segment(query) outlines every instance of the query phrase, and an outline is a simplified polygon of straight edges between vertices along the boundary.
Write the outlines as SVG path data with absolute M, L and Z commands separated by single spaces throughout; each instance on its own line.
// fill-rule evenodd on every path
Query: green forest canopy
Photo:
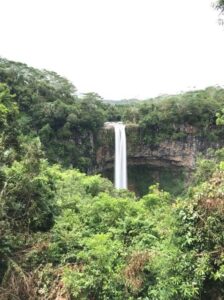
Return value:
M 5 59 L 0 59 L 0 82 L 6 85 L 15 102 L 18 110 L 16 130 L 21 139 L 39 137 L 49 162 L 54 163 L 59 163 L 66 167 L 73 166 L 87 172 L 94 168 L 97 147 L 100 141 L 98 133 L 105 121 L 113 121 L 122 120 L 126 123 L 136 123 L 141 126 L 145 142 L 155 144 L 167 138 L 180 139 L 186 135 L 180 127 L 187 126 L 197 127 L 197 135 L 216 141 L 223 135 L 223 127 L 216 127 L 216 113 L 221 112 L 224 105 L 224 90 L 220 87 L 210 87 L 204 90 L 182 93 L 178 95 L 169 95 L 143 101 L 122 102 L 118 105 L 108 103 L 95 93 L 89 93 L 82 96 L 77 96 L 76 89 L 71 82 L 53 72 L 31 68 L 24 64 L 9 61 Z
M 78 97 L 75 88 L 70 82 L 53 72 L 36 70 L 25 65 L 0 59 L 0 160 L 1 164 L 0 177 L 0 300 L 29 299 L 51 300 L 58 299 L 82 299 L 151 300 L 219 299 L 224 296 L 224 234 L 224 150 L 210 151 L 210 159 L 202 158 L 198 160 L 191 185 L 182 197 L 174 197 L 165 191 L 160 190 L 158 185 L 150 186 L 147 194 L 139 198 L 129 191 L 115 190 L 110 181 L 98 175 L 87 176 L 76 169 L 87 170 L 94 164 L 94 153 L 92 149 L 98 140 L 97 132 L 106 120 L 121 120 L 138 123 L 143 129 L 146 139 L 150 136 L 150 143 L 159 143 L 163 138 L 180 139 L 184 138 L 179 125 L 194 126 L 201 138 L 211 138 L 215 140 L 223 137 L 223 126 L 216 126 L 216 113 L 221 119 L 224 100 L 224 90 L 219 87 L 211 87 L 204 90 L 163 97 L 129 104 L 115 105 L 108 104 L 97 95 L 93 93 Z M 90 136 L 94 142 L 93 147 L 86 142 Z

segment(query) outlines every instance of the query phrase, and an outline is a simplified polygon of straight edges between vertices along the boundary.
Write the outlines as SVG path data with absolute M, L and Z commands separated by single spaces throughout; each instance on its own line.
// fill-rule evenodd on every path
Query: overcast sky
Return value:
M 80 93 L 93 91 L 99 93 L 104 99 L 146 98 L 166 93 L 173 93 L 196 88 L 202 88 L 213 85 L 224 85 L 224 27 L 218 26 L 218 12 L 211 7 L 212 0 L 65 0 L 0 0 L 0 56 L 13 60 L 23 62 L 35 67 L 53 70 L 72 81 Z

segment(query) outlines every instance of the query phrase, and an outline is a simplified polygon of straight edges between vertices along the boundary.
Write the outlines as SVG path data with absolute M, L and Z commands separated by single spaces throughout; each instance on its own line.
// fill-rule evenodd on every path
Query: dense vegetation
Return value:
M 94 153 L 93 144 L 97 142 L 97 131 L 103 124 L 106 119 L 106 111 L 107 105 L 103 103 L 98 95 L 93 93 L 87 94 L 80 98 L 76 97 L 76 88 L 66 79 L 61 77 L 55 73 L 44 70 L 42 71 L 32 68 L 20 63 L 10 62 L 4 59 L 0 59 L 0 82 L 7 84 L 12 95 L 15 95 L 14 99 L 20 112 L 18 119 L 18 124 L 22 134 L 34 137 L 39 136 L 47 154 L 49 161 L 54 162 L 59 162 L 66 166 L 72 166 L 77 165 L 82 169 L 86 170 L 91 167 L 94 157 Z M 92 140 L 92 144 L 83 141 Z
M 191 129 L 194 135 L 216 141 L 224 134 L 223 126 L 216 127 L 216 113 L 220 112 L 224 105 L 224 89 L 211 87 L 203 90 L 171 96 L 163 96 L 153 99 L 142 101 L 135 100 L 118 102 L 119 105 L 105 101 L 98 95 L 94 93 L 89 93 L 78 97 L 75 88 L 72 83 L 53 72 L 37 70 L 20 63 L 11 62 L 5 59 L 0 59 L 0 82 L 6 84 L 17 106 L 17 122 L 16 129 L 20 132 L 20 136 L 39 137 L 47 157 L 50 163 L 59 163 L 66 167 L 78 167 L 81 171 L 89 172 L 94 168 L 97 148 L 100 142 L 99 131 L 105 121 L 113 121 L 122 120 L 128 123 L 136 123 L 141 126 L 145 143 L 156 144 L 165 139 L 182 139 L 186 137 Z
M 208 159 L 200 157 L 190 187 L 181 197 L 174 197 L 156 185 L 150 187 L 147 194 L 139 198 L 129 191 L 118 191 L 114 189 L 112 183 L 99 175 L 88 176 L 73 167 L 88 171 L 94 164 L 96 146 L 98 142 L 98 131 L 106 120 L 123 120 L 140 124 L 145 132 L 145 140 L 156 143 L 164 139 L 183 139 L 188 134 L 185 128 L 191 128 L 191 134 L 216 140 L 223 136 L 223 127 L 215 124 L 223 124 L 224 89 L 214 88 L 172 96 L 165 96 L 141 102 L 132 101 L 118 105 L 106 104 L 97 94 L 88 94 L 78 98 L 74 86 L 67 80 L 52 72 L 36 70 L 25 65 L 0 59 L 0 245 L 0 300 L 86 299 L 147 300 L 223 299 L 224 295 L 224 213 L 224 150 L 210 151 Z
M 190 133 L 203 138 L 213 141 L 217 141 L 224 133 L 223 128 L 216 126 L 216 113 L 220 111 L 224 104 L 224 89 L 211 87 L 204 90 L 195 91 L 171 96 L 165 96 L 140 102 L 140 103 L 133 106 L 125 106 L 123 118 L 126 122 L 135 122 L 139 123 L 144 133 L 145 141 L 155 144 L 167 138 L 178 139 L 183 139 Z
M 4 182 L 1 192 L 1 231 L 0 248 L 1 280 L 0 299 L 55 299 L 60 297 L 66 299 L 216 299 L 224 294 L 223 287 L 224 276 L 223 253 L 224 241 L 223 236 L 224 180 L 224 153 L 221 149 L 214 155 L 212 160 L 200 159 L 193 185 L 183 199 L 174 199 L 167 193 L 159 190 L 157 185 L 150 187 L 149 193 L 139 200 L 132 193 L 114 190 L 111 183 L 98 175 L 88 176 L 72 169 L 64 170 L 58 165 L 50 166 L 41 156 L 37 142 L 27 148 L 27 154 L 20 162 L 16 161 L 9 167 L 4 167 Z

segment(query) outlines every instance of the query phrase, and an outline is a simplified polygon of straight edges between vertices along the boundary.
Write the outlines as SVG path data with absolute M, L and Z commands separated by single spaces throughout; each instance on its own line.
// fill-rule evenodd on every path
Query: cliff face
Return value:
M 205 153 L 208 148 L 218 148 L 222 146 L 221 143 L 213 142 L 198 137 L 194 128 L 190 127 L 181 128 L 186 134 L 184 138 L 176 140 L 170 139 L 163 140 L 155 145 L 148 143 L 144 140 L 142 130 L 139 126 L 133 125 L 126 126 L 128 164 L 129 166 L 138 165 L 145 165 L 159 167 L 182 167 L 191 170 L 195 167 L 196 158 L 199 153 Z M 113 167 L 114 159 L 114 130 L 112 126 L 106 125 L 101 131 L 101 141 L 97 151 L 96 157 L 97 167 L 98 171 L 109 169 Z M 148 134 L 145 132 L 144 136 Z

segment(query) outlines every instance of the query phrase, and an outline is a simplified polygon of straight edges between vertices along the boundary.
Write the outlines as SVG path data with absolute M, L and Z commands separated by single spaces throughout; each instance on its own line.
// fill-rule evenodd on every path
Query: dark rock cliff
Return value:
M 219 148 L 223 146 L 223 142 L 213 142 L 201 137 L 197 135 L 196 129 L 191 127 L 185 127 L 181 129 L 186 133 L 183 138 L 175 140 L 171 138 L 166 139 L 156 144 L 147 143 L 144 138 L 146 134 L 138 125 L 126 125 L 127 145 L 128 166 L 137 165 L 146 165 L 160 167 L 183 167 L 190 170 L 194 169 L 196 160 L 199 153 L 205 153 L 210 148 Z M 100 143 L 96 153 L 96 158 L 97 168 L 99 171 L 112 168 L 114 161 L 114 131 L 113 127 L 109 125 L 107 125 L 100 131 Z

